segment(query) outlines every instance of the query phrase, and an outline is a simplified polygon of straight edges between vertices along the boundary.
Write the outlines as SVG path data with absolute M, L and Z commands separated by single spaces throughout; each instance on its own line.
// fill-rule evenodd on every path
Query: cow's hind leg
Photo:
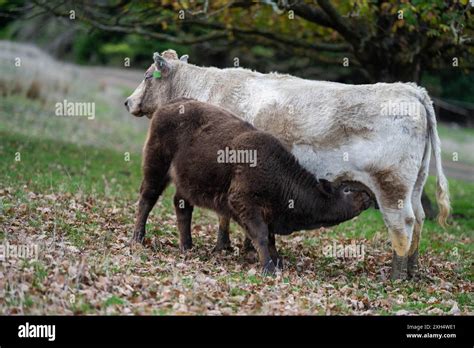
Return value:
M 415 278 L 418 272 L 419 268 L 419 260 L 418 262 L 419 254 L 419 245 L 421 238 L 421 233 L 425 216 L 422 205 L 420 200 L 419 207 L 415 209 L 415 217 L 416 221 L 414 225 L 413 234 L 411 245 L 408 253 L 407 270 L 407 274 L 409 278 Z
M 407 176 L 402 181 L 396 173 L 384 170 L 383 174 L 379 173 L 375 178 L 378 185 L 374 192 L 376 196 L 378 204 L 383 215 L 384 221 L 389 231 L 392 244 L 393 253 L 392 258 L 392 270 L 391 277 L 393 280 L 398 279 L 407 279 L 408 256 L 413 234 L 414 227 L 416 220 L 412 205 L 412 189 L 416 178 L 411 182 L 407 182 Z
M 392 259 L 392 272 L 391 277 L 393 280 L 398 279 L 407 279 L 408 255 L 411 244 L 415 222 L 415 218 L 410 199 L 400 200 L 400 207 L 397 211 L 391 208 L 384 207 L 382 212 L 384 217 L 385 222 L 388 228 L 391 239 L 393 252 Z
M 414 187 L 411 201 L 412 203 L 413 209 L 415 216 L 415 220 L 411 245 L 408 254 L 407 270 L 409 278 L 414 278 L 418 272 L 419 264 L 418 260 L 419 254 L 419 245 L 421 238 L 421 233 L 423 226 L 425 215 L 421 199 L 424 185 L 425 185 L 428 174 L 428 163 L 423 163 L 423 164 Z M 427 156 L 425 153 L 425 158 L 429 158 L 429 151 Z

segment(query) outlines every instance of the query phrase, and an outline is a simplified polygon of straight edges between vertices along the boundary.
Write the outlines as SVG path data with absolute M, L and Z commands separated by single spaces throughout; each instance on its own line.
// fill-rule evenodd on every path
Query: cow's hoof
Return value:
M 393 251 L 392 262 L 392 268 L 391 279 L 394 280 L 406 280 L 407 278 L 407 267 L 408 257 L 403 257 L 399 256 L 394 252 Z
M 416 250 L 412 255 L 408 257 L 407 266 L 407 275 L 409 279 L 411 279 L 415 280 L 419 278 L 419 265 L 418 254 L 418 250 Z
M 276 269 L 275 265 L 272 260 L 269 260 L 265 266 L 263 267 L 262 271 L 262 275 L 265 276 L 271 276 L 275 275 L 276 271 Z

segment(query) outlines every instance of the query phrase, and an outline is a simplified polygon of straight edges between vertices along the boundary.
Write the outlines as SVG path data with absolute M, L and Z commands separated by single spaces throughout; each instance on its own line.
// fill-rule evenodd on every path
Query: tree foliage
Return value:
M 202 1 L 186 0 L 174 1 L 168 0 L 152 1 L 113 0 L 98 2 L 89 0 L 59 1 L 35 0 L 31 2 L 11 2 L 2 5 L 2 17 L 30 19 L 43 15 L 54 16 L 71 24 L 71 10 L 75 17 L 74 21 L 89 38 L 91 31 L 108 32 L 107 39 L 94 53 L 99 57 L 114 54 L 144 54 L 142 49 L 153 44 L 154 50 L 163 49 L 170 46 L 192 52 L 194 56 L 212 65 L 223 66 L 232 64 L 230 53 L 258 70 L 267 71 L 268 67 L 297 74 L 303 72 L 312 77 L 321 73 L 321 67 L 326 72 L 336 70 L 339 79 L 356 82 L 397 81 L 420 81 L 423 72 L 428 73 L 442 69 L 456 68 L 466 74 L 470 73 L 474 63 L 472 8 L 467 0 L 401 0 L 395 1 L 373 0 L 317 0 L 313 1 L 291 0 L 264 0 L 260 2 L 245 0 L 225 0 Z M 352 69 L 341 69 L 347 65 Z M 86 37 L 83 41 L 92 41 Z

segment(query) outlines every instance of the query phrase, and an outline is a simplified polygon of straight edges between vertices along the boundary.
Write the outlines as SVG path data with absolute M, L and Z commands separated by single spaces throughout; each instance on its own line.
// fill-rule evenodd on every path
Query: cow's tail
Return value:
M 437 130 L 437 124 L 435 112 L 433 106 L 433 102 L 424 88 L 418 87 L 418 89 L 421 93 L 422 96 L 421 101 L 426 111 L 428 127 L 428 133 L 433 152 L 437 175 L 437 184 L 436 197 L 439 209 L 438 222 L 441 226 L 446 227 L 447 225 L 447 220 L 450 214 L 451 208 L 448 183 L 443 171 L 441 157 L 441 144 Z

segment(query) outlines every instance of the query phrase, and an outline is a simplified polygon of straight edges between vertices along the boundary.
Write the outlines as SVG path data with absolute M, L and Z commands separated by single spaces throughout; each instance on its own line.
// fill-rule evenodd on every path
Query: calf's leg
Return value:
M 253 245 L 252 242 L 252 240 L 247 236 L 245 236 L 245 239 L 243 245 L 243 252 L 249 254 L 256 252 L 256 250 Z
M 169 184 L 170 180 L 168 173 L 171 162 L 171 159 L 166 157 L 163 153 L 157 146 L 152 136 L 151 135 L 144 147 L 143 168 L 143 178 L 140 190 L 140 197 L 136 216 L 136 220 L 132 242 L 144 243 L 146 221 L 151 210 L 167 185 Z
M 230 221 L 230 217 L 222 216 L 219 215 L 219 224 L 217 240 L 216 245 L 213 249 L 213 252 L 219 252 L 223 250 L 227 250 L 232 251 L 233 249 L 231 243 L 229 234 L 230 228 L 229 229 Z M 252 243 L 251 239 L 249 239 L 247 235 L 245 238 L 242 250 L 248 260 L 256 260 L 257 254 L 256 256 L 256 251 Z
M 177 192 L 174 197 L 174 201 L 175 211 L 177 217 L 177 221 L 179 232 L 180 246 L 180 250 L 183 252 L 192 248 L 191 226 L 193 207 L 190 203 L 186 200 Z
M 276 266 L 272 259 L 270 252 L 269 243 L 269 234 L 268 227 L 261 218 L 257 217 L 245 223 L 247 235 L 254 245 L 259 257 L 259 261 L 262 268 L 263 275 L 270 275 L 274 274 L 276 270 Z
M 170 178 L 166 175 L 159 180 L 155 178 L 151 180 L 147 176 L 143 179 L 140 190 L 140 197 L 138 206 L 138 210 L 136 215 L 136 219 L 132 241 L 133 242 L 144 243 L 145 230 L 146 222 L 150 212 L 156 203 L 159 197 L 169 182 Z
M 283 269 L 283 259 L 279 254 L 276 248 L 275 241 L 275 236 L 273 233 L 269 233 L 269 250 L 273 263 L 275 264 L 276 268 Z
M 275 271 L 275 265 L 271 257 L 269 249 L 269 231 L 268 226 L 263 220 L 262 216 L 258 212 L 261 210 L 252 203 L 252 194 L 245 191 L 245 187 L 237 178 L 231 185 L 229 192 L 229 206 L 233 212 L 236 221 L 243 226 L 248 237 L 252 242 L 258 253 L 260 265 L 261 265 L 263 274 L 273 274 Z
M 218 252 L 224 250 L 232 250 L 229 234 L 230 217 L 226 216 L 223 216 L 219 215 L 219 224 L 217 241 L 216 245 L 213 250 L 214 252 Z

